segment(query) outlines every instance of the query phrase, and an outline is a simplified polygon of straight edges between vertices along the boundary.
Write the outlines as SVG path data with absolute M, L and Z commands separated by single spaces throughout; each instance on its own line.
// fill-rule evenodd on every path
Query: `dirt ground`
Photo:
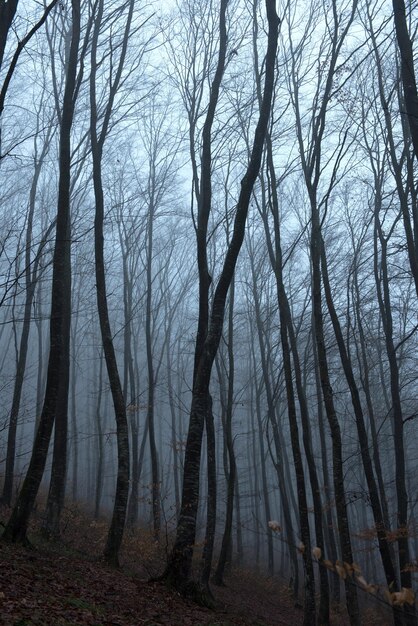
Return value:
M 156 545 L 145 531 L 127 532 L 121 557 L 122 566 L 120 570 L 111 569 L 103 564 L 100 557 L 107 530 L 107 521 L 92 522 L 79 511 L 68 508 L 63 521 L 63 541 L 57 544 L 46 543 L 39 534 L 39 521 L 32 522 L 30 537 L 34 548 L 29 549 L 0 542 L 0 626 L 64 626 L 77 625 L 100 626 L 157 626 L 161 625 L 184 626 L 300 626 L 303 620 L 303 610 L 295 604 L 284 584 L 277 579 L 260 577 L 250 570 L 235 570 L 227 579 L 227 587 L 212 587 L 216 605 L 214 610 L 203 608 L 183 598 L 176 592 L 159 583 L 147 581 L 162 571 L 167 547 Z M 373 626 L 391 624 L 377 605 L 363 611 L 366 625 Z M 348 624 L 343 607 L 334 607 L 332 622 L 339 626 Z M 1 511 L 0 520 L 7 520 L 7 511 Z

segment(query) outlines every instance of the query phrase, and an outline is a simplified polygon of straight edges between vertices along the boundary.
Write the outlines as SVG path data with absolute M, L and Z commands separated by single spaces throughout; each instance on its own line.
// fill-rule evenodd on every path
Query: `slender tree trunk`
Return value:
M 374 269 L 378 303 L 383 324 L 390 375 L 390 386 L 392 402 L 392 413 L 395 459 L 395 479 L 397 500 L 398 542 L 398 547 L 401 587 L 412 588 L 412 579 L 409 565 L 411 561 L 409 548 L 408 527 L 408 496 L 406 486 L 406 470 L 404 440 L 404 425 L 399 380 L 399 370 L 393 338 L 393 323 L 389 285 L 389 279 L 387 261 L 387 240 L 383 234 L 379 220 L 380 201 L 376 197 L 374 240 Z M 416 626 L 415 607 L 404 605 L 404 618 L 407 625 Z M 380 272 L 378 266 L 378 238 L 380 242 L 381 250 L 380 259 Z
M 237 205 L 234 223 L 233 234 L 227 250 L 222 270 L 213 297 L 213 302 L 207 335 L 197 347 L 188 437 L 186 444 L 182 503 L 175 542 L 163 577 L 182 591 L 188 590 L 196 530 L 196 521 L 199 499 L 199 485 L 201 450 L 204 420 L 208 410 L 209 387 L 214 360 L 216 356 L 221 338 L 227 295 L 234 273 L 239 253 L 242 245 L 250 200 L 254 185 L 259 172 L 264 141 L 270 114 L 274 80 L 279 21 L 275 9 L 275 3 L 271 0 L 266 0 L 267 17 L 269 26 L 268 37 L 268 48 L 266 53 L 264 94 L 249 164 L 245 175 L 241 182 L 241 189 Z M 203 252 L 206 257 L 206 234 L 203 242 L 204 252 L 198 245 L 199 255 Z M 224 63 L 220 62 L 218 66 L 220 70 L 219 83 L 223 72 Z M 225 11 L 220 10 L 225 21 Z M 223 54 L 225 58 L 225 48 Z
M 168 396 L 170 409 L 171 423 L 171 444 L 173 452 L 173 475 L 175 502 L 176 518 L 177 520 L 180 508 L 179 464 L 179 435 L 177 427 L 177 422 L 176 409 L 174 399 L 174 394 L 172 378 L 172 367 L 171 352 L 172 348 L 171 343 L 171 321 L 168 317 L 168 312 L 166 308 L 165 315 L 167 323 L 166 330 L 167 339 L 166 348 L 166 357 L 167 379 Z
M 260 390 L 256 389 L 256 408 L 257 426 L 261 464 L 261 473 L 263 497 L 265 517 L 265 525 L 267 536 L 267 543 L 268 557 L 267 561 L 268 573 L 270 576 L 274 576 L 274 558 L 273 535 L 269 523 L 271 520 L 271 510 L 267 474 L 266 459 L 266 455 L 264 443 L 264 433 L 262 421 Z M 285 531 L 288 537 L 289 529 L 287 523 L 286 525 L 287 518 L 285 518 Z M 289 545 L 290 550 L 294 555 L 294 551 L 292 551 L 293 545 Z M 283 497 L 283 492 L 281 490 L 282 501 L 285 501 Z M 279 487 L 280 489 L 281 482 L 279 482 Z
M 338 558 L 337 545 L 334 530 L 334 523 L 333 514 L 334 504 L 329 473 L 329 469 L 325 430 L 323 410 L 323 404 L 320 379 L 314 328 L 313 329 L 313 335 L 314 339 L 313 346 L 313 350 L 315 377 L 315 388 L 317 399 L 317 413 L 320 439 L 322 471 L 324 487 L 324 516 L 326 523 L 326 534 L 329 546 L 329 552 L 326 557 L 334 563 Z M 332 588 L 332 597 L 336 603 L 340 603 L 340 580 L 336 572 L 332 572 L 331 576 Z
M 260 298 L 257 289 L 257 278 L 254 263 L 253 255 L 251 253 L 250 257 L 256 324 L 259 343 L 262 371 L 267 400 L 267 410 L 268 420 L 273 432 L 273 439 L 275 450 L 275 454 L 270 450 L 274 466 L 276 471 L 281 499 L 283 506 L 283 511 L 284 527 L 288 544 L 290 558 L 293 569 L 293 594 L 295 601 L 297 601 L 299 590 L 299 584 L 298 561 L 296 536 L 291 517 L 291 510 L 289 492 L 292 488 L 291 482 L 286 480 L 284 466 L 284 458 L 283 447 L 279 432 L 274 401 L 272 384 L 267 361 L 268 361 L 269 347 L 266 343 L 267 339 L 263 338 L 263 332 L 261 316 Z
M 418 296 L 418 241 L 413 239 L 418 231 L 416 208 L 412 203 L 412 208 L 408 197 L 409 191 L 405 182 L 403 159 L 397 157 L 397 140 L 395 136 L 390 112 L 391 106 L 385 93 L 385 80 L 383 74 L 379 48 L 374 30 L 371 16 L 369 11 L 370 34 L 375 57 L 379 96 L 387 131 L 387 150 L 396 184 L 396 188 L 403 220 L 409 262 L 417 296 Z M 405 106 L 415 155 L 418 160 L 418 98 L 414 67 L 412 46 L 407 27 L 404 0 L 393 0 L 395 26 L 398 43 L 401 55 L 401 75 L 403 87 Z M 414 186 L 414 175 L 409 172 L 407 179 Z
M 350 391 L 355 416 L 362 461 L 374 519 L 380 553 L 388 587 L 398 589 L 398 583 L 394 565 L 387 538 L 388 527 L 386 527 L 369 449 L 369 444 L 364 417 L 359 394 L 353 371 L 334 304 L 330 286 L 324 243 L 322 240 L 321 245 L 321 259 L 322 275 L 327 305 L 333 326 L 343 368 Z M 395 626 L 401 626 L 403 620 L 398 607 L 393 606 Z
M 324 554 L 324 544 L 322 514 L 322 506 L 319 483 L 313 451 L 308 406 L 302 380 L 302 375 L 297 344 L 292 317 L 283 279 L 283 268 L 279 214 L 278 194 L 271 139 L 269 132 L 266 139 L 267 154 L 267 162 L 271 190 L 270 195 L 270 206 L 274 224 L 274 251 L 268 226 L 267 214 L 263 210 L 263 218 L 269 254 L 276 281 L 281 327 L 281 337 L 287 388 L 289 393 L 293 396 L 290 355 L 289 350 L 291 346 L 296 386 L 299 403 L 302 426 L 304 447 L 309 473 L 314 510 L 316 544 Z M 329 624 L 329 590 L 327 570 L 321 565 L 319 569 L 320 585 L 320 600 L 318 618 L 318 626 Z M 310 595 L 315 594 L 314 587 L 313 570 L 306 573 L 312 577 Z M 298 440 L 294 434 L 292 439 L 296 445 L 296 457 L 300 456 Z M 309 537 L 309 524 L 306 518 L 305 527 Z M 315 610 L 311 599 L 311 613 Z M 305 620 L 313 618 L 305 613 Z M 301 494 L 305 501 L 306 507 L 306 495 Z M 289 411 L 291 404 L 288 399 Z M 318 561 L 323 561 L 323 555 Z M 294 419 L 296 424 L 296 413 Z
M 129 414 L 129 426 L 131 437 L 132 454 L 131 489 L 128 503 L 127 516 L 127 523 L 129 527 L 133 528 L 137 522 L 138 512 L 139 490 L 139 465 L 138 461 L 139 447 L 139 426 L 138 422 L 139 418 L 139 379 L 137 386 L 136 382 L 139 377 L 135 375 L 134 359 L 132 353 L 132 319 L 133 315 L 132 300 L 132 280 L 129 274 L 128 265 L 129 236 L 126 236 L 125 242 L 120 229 L 119 231 L 122 253 L 124 285 L 123 284 L 124 302 L 124 365 L 123 388 L 123 396 L 126 402 L 129 393 L 130 401 L 128 404 L 127 410 Z
M 342 557 L 344 562 L 351 564 L 353 559 L 345 491 L 341 432 L 334 404 L 333 392 L 330 380 L 323 325 L 321 282 L 321 236 L 319 216 L 316 204 L 316 197 L 311 197 L 311 219 L 312 223 L 311 236 L 312 290 L 314 324 L 318 358 L 318 365 L 325 408 L 331 433 L 333 457 L 334 491 Z M 360 626 L 360 616 L 356 589 L 350 577 L 346 577 L 345 581 L 346 599 L 351 626 Z M 314 194 L 313 189 L 310 194 Z
M 202 566 L 200 578 L 200 582 L 210 595 L 209 582 L 212 565 L 216 523 L 217 486 L 216 475 L 216 458 L 215 435 L 214 420 L 212 406 L 212 399 L 209 393 L 208 410 L 205 421 L 206 430 L 207 452 L 207 514 L 205 542 L 202 557 Z
M 103 432 L 103 420 L 101 410 L 103 387 L 103 353 L 101 350 L 99 357 L 98 387 L 97 390 L 97 399 L 95 411 L 95 420 L 97 431 L 97 464 L 95 482 L 95 496 L 94 519 L 97 520 L 100 514 L 100 510 L 103 488 L 104 451 Z
M 406 13 L 406 9 L 404 0 L 393 0 L 394 20 L 397 40 L 401 57 L 401 73 L 405 104 L 408 121 L 410 128 L 414 151 L 416 157 L 418 160 L 418 98 L 417 85 L 414 66 L 414 55 L 411 38 L 408 31 Z
M 47 380 L 44 403 L 36 435 L 30 464 L 19 496 L 3 535 L 4 540 L 25 541 L 29 519 L 44 471 L 49 444 L 57 408 L 57 403 L 62 374 L 66 371 L 62 364 L 68 357 L 70 334 L 70 302 L 71 280 L 70 227 L 70 176 L 71 158 L 70 137 L 74 111 L 74 93 L 76 82 L 77 59 L 80 34 L 80 0 L 72 0 L 72 32 L 65 87 L 60 134 L 60 169 L 55 246 L 53 264 L 52 295 L 50 330 L 50 347 Z
M 37 154 L 36 141 L 35 142 L 35 167 L 29 197 L 29 208 L 27 222 L 25 244 L 25 299 L 22 328 L 18 353 L 11 410 L 9 424 L 4 484 L 1 501 L 9 507 L 11 504 L 13 485 L 17 428 L 28 350 L 32 308 L 39 275 L 38 273 L 43 247 L 52 227 L 48 228 L 43 236 L 33 263 L 31 257 L 33 224 L 36 202 L 36 196 L 39 178 L 44 161 L 49 148 L 51 137 L 51 131 L 46 136 L 39 158 Z
M 314 329 L 313 327 L 313 349 L 315 380 L 315 389 L 317 400 L 317 414 L 321 453 L 321 459 L 324 493 L 323 515 L 325 522 L 326 538 L 328 545 L 328 552 L 326 556 L 331 562 L 335 563 L 338 558 L 337 544 L 334 531 L 335 526 L 333 517 L 334 503 L 329 472 L 328 454 L 327 448 L 323 409 L 323 404 L 317 353 Z M 331 575 L 332 593 L 332 597 L 336 603 L 340 603 L 340 579 L 337 573 L 332 571 Z M 313 323 L 313 313 L 312 315 L 312 325 Z
M 234 327 L 233 323 L 234 307 L 235 283 L 233 278 L 230 289 L 229 308 L 228 331 L 228 388 L 225 421 L 225 440 L 228 456 L 227 496 L 225 525 L 224 530 L 220 554 L 214 576 L 214 582 L 218 585 L 223 585 L 225 568 L 230 550 L 232 531 L 233 512 L 234 504 L 234 494 L 236 482 L 236 464 L 234 448 L 232 427 L 234 388 L 234 374 L 235 370 L 234 355 Z
M 98 1 L 93 32 L 91 54 L 90 97 L 90 132 L 93 167 L 93 181 L 95 200 L 95 221 L 94 225 L 95 241 L 95 268 L 97 303 L 103 348 L 115 413 L 117 436 L 118 467 L 115 498 L 112 519 L 107 539 L 104 556 L 108 564 L 119 566 L 119 552 L 122 541 L 125 523 L 129 489 L 130 464 L 129 459 L 129 439 L 126 409 L 111 332 L 108 308 L 104 256 L 104 236 L 103 232 L 104 216 L 104 198 L 101 167 L 104 144 L 107 134 L 115 97 L 120 84 L 126 53 L 133 12 L 134 2 L 130 3 L 122 43 L 120 56 L 115 75 L 110 82 L 110 89 L 100 132 L 97 131 L 98 119 L 96 90 L 97 54 L 98 39 L 103 17 L 103 0 Z
M 385 528 L 390 529 L 389 511 L 384 483 L 383 473 L 379 448 L 378 434 L 376 426 L 376 419 L 371 395 L 370 384 L 370 367 L 367 357 L 366 342 L 361 311 L 361 305 L 360 292 L 358 280 L 358 269 L 356 264 L 354 270 L 355 310 L 356 319 L 360 343 L 360 352 L 359 359 L 361 382 L 363 391 L 365 396 L 367 409 L 369 418 L 373 455 L 373 459 L 379 491 L 381 505 L 384 518 Z M 392 561 L 394 562 L 393 556 Z
M 76 383 L 77 379 L 76 358 L 72 358 L 71 365 L 71 374 L 70 378 L 71 386 L 71 416 L 72 438 L 72 501 L 77 503 L 78 491 L 79 454 L 78 430 L 77 415 L 76 388 Z M 75 339 L 77 335 L 77 322 L 73 319 L 71 336 L 72 344 L 75 347 Z
M 159 540 L 161 522 L 160 517 L 160 481 L 159 472 L 158 455 L 155 437 L 155 428 L 154 419 L 155 401 L 154 397 L 155 387 L 155 375 L 154 371 L 152 347 L 153 342 L 152 331 L 152 314 L 151 310 L 152 302 L 152 269 L 153 247 L 153 233 L 155 213 L 155 208 L 151 191 L 151 200 L 148 208 L 147 259 L 146 275 L 147 279 L 146 316 L 145 326 L 148 384 L 147 419 L 149 434 L 150 454 L 151 458 L 152 490 L 152 504 L 154 539 Z M 154 171 L 152 178 L 156 175 Z

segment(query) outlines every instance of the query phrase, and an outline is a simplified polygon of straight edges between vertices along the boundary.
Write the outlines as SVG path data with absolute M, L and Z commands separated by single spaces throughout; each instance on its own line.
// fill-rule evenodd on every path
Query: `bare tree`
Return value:
M 44 11 L 41 17 L 27 33 L 18 43 L 15 51 L 11 59 L 6 75 L 0 88 L 0 121 L 4 109 L 6 96 L 21 53 L 30 40 L 45 22 L 50 12 L 56 5 L 59 0 L 52 0 L 50 4 L 44 8 Z M 19 0 L 0 0 L 0 69 L 2 68 L 8 35 L 12 25 L 18 6 Z M 1 124 L 0 126 L 0 161 L 2 158 Z
M 345 562 L 353 563 L 353 555 L 345 492 L 341 432 L 336 410 L 331 382 L 324 330 L 324 320 L 322 300 L 321 255 L 321 221 L 320 208 L 322 203 L 318 197 L 319 186 L 323 169 L 323 143 L 325 134 L 329 101 L 334 88 L 334 76 L 341 50 L 355 16 L 357 4 L 355 0 L 347 6 L 347 16 L 344 21 L 334 0 L 331 5 L 329 16 L 325 15 L 328 31 L 331 36 L 326 49 L 321 50 L 324 60 L 324 69 L 318 72 L 316 91 L 313 102 L 313 110 L 308 132 L 307 146 L 304 141 L 303 126 L 300 98 L 300 86 L 298 70 L 301 60 L 301 53 L 315 14 L 313 9 L 308 20 L 308 26 L 298 46 L 294 46 L 290 35 L 292 62 L 292 83 L 291 96 L 295 112 L 297 135 L 301 164 L 311 210 L 311 232 L 310 249 L 312 269 L 312 287 L 313 315 L 319 370 L 324 403 L 332 438 L 333 452 L 334 492 L 335 497 L 342 555 Z M 345 579 L 347 607 L 352 626 L 360 624 L 360 616 L 356 590 L 350 578 Z M 329 189 L 335 185 L 335 174 L 330 179 Z M 336 163 L 344 145 L 344 140 L 337 152 Z
M 412 40 L 408 27 L 408 23 L 406 7 L 404 0 L 393 0 L 394 21 L 397 41 L 401 58 L 401 73 L 406 113 L 411 134 L 414 152 L 418 160 L 418 97 L 417 86 L 414 63 L 414 56 Z M 412 5 L 410 9 L 412 12 Z
M 25 542 L 29 519 L 44 471 L 49 444 L 57 409 L 57 402 L 60 392 L 62 397 L 68 394 L 68 379 L 71 307 L 71 247 L 70 234 L 71 218 L 70 214 L 71 154 L 70 138 L 75 106 L 74 94 L 76 86 L 77 60 L 80 37 L 80 0 L 72 0 L 72 31 L 65 86 L 60 133 L 60 170 L 56 227 L 56 235 L 53 264 L 52 299 L 50 325 L 50 347 L 47 380 L 43 407 L 36 435 L 30 463 L 23 485 L 3 536 L 5 540 Z
M 104 1 L 100 0 L 94 7 L 95 12 L 91 51 L 90 96 L 90 134 L 93 165 L 93 180 L 95 199 L 95 262 L 97 303 L 104 354 L 114 406 L 117 432 L 118 468 L 116 490 L 112 519 L 105 549 L 105 558 L 108 563 L 117 566 L 119 565 L 119 551 L 123 536 L 128 498 L 130 466 L 129 461 L 129 441 L 126 409 L 111 332 L 107 298 L 104 253 L 104 238 L 103 229 L 105 205 L 102 178 L 102 160 L 104 144 L 107 137 L 114 103 L 122 78 L 122 73 L 126 57 L 134 7 L 134 2 L 130 3 L 126 18 L 119 58 L 116 62 L 116 70 L 113 76 L 113 67 L 115 50 L 111 42 L 112 60 L 108 85 L 109 89 L 106 102 L 102 110 L 98 111 L 98 99 L 96 93 L 96 86 L 98 62 L 98 40 L 103 25 L 107 26 L 103 21 Z
M 268 45 L 265 60 L 265 83 L 262 103 L 249 164 L 241 183 L 241 188 L 234 221 L 233 234 L 227 250 L 221 274 L 215 289 L 207 333 L 201 336 L 202 320 L 199 319 L 198 339 L 196 345 L 195 370 L 189 428 L 185 457 L 182 504 L 175 542 L 163 577 L 171 584 L 184 592 L 188 590 L 196 528 L 196 517 L 199 499 L 199 475 L 203 427 L 208 409 L 209 386 L 213 364 L 218 348 L 222 331 L 227 293 L 232 280 L 245 232 L 245 226 L 251 194 L 260 168 L 263 146 L 269 118 L 274 82 L 275 66 L 279 21 L 273 1 L 266 0 L 266 9 L 269 28 L 268 33 Z M 201 277 L 204 286 L 208 285 L 205 226 L 208 218 L 209 203 L 203 214 L 203 222 L 200 230 L 198 224 L 198 254 Z M 213 91 L 218 90 L 223 71 L 226 50 L 225 31 L 225 5 L 221 14 L 221 30 L 224 34 L 217 72 L 213 85 Z M 206 298 L 206 290 L 202 290 L 200 295 Z M 215 114 L 216 98 L 212 106 Z M 207 303 L 202 312 L 204 316 L 207 309 Z M 207 130 L 210 137 L 210 123 Z M 210 196 L 204 202 L 210 201 Z

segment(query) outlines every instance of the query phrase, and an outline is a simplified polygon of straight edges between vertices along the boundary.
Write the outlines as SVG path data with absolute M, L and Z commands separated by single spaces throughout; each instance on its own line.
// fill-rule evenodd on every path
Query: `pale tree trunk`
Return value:
M 71 398 L 71 417 L 72 439 L 72 501 L 76 503 L 78 494 L 79 452 L 77 413 L 76 390 L 77 375 L 76 359 L 74 354 L 71 363 L 71 374 L 70 378 L 71 384 L 71 388 L 70 392 Z M 76 344 L 75 340 L 77 336 L 78 318 L 72 318 L 71 337 L 72 345 L 75 346 Z
M 124 203 L 123 196 L 120 200 L 121 209 L 117 219 L 119 238 L 122 254 L 123 288 L 124 318 L 124 357 L 123 396 L 127 405 L 127 411 L 129 415 L 129 426 L 131 438 L 132 460 L 131 477 L 131 488 L 128 502 L 127 515 L 127 525 L 132 528 L 136 525 L 138 513 L 140 471 L 139 466 L 139 379 L 137 357 L 133 358 L 133 343 L 135 336 L 133 332 L 133 278 L 137 270 L 139 255 L 135 246 L 139 242 L 134 234 L 139 221 L 130 215 L 128 219 L 132 219 L 132 229 L 128 230 L 125 225 L 123 211 Z
M 152 304 L 152 294 L 153 274 L 152 270 L 153 248 L 153 233 L 156 207 L 154 202 L 155 178 L 155 163 L 153 159 L 150 165 L 151 172 L 150 175 L 150 200 L 148 208 L 147 245 L 146 284 L 147 285 L 145 331 L 148 381 L 147 419 L 150 449 L 151 462 L 152 500 L 152 507 L 154 538 L 159 540 L 161 522 L 160 513 L 160 482 L 158 456 L 157 447 L 155 437 L 155 422 L 154 418 L 155 410 L 155 390 L 156 378 L 154 370 L 153 355 L 153 349 L 152 314 L 151 310 Z

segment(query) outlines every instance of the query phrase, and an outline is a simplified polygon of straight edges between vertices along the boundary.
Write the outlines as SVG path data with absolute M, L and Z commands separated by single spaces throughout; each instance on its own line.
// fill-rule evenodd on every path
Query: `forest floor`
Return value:
M 70 626 L 74 625 L 99 626 L 300 626 L 303 620 L 303 610 L 296 606 L 285 584 L 277 579 L 260 577 L 250 570 L 235 570 L 227 579 L 227 587 L 213 587 L 216 603 L 215 610 L 206 609 L 184 599 L 161 583 L 148 581 L 162 571 L 166 550 L 154 543 L 145 531 L 127 532 L 121 557 L 122 567 L 118 571 L 105 566 L 100 559 L 108 524 L 107 520 L 92 522 L 80 510 L 66 509 L 61 543 L 53 543 L 42 540 L 38 520 L 34 518 L 29 536 L 33 545 L 32 549 L 0 543 L 0 626 Z M 383 615 L 370 610 L 364 623 L 370 626 L 382 626 L 387 623 Z M 345 613 L 333 611 L 333 623 L 344 626 L 348 623 Z M 9 512 L 0 509 L 0 520 L 5 521 Z

